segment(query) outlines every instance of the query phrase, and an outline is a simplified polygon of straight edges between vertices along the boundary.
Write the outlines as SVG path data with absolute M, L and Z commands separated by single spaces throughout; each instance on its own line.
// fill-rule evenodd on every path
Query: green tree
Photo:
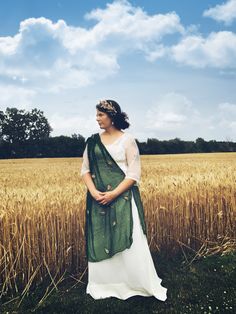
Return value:
M 42 111 L 35 108 L 30 111 L 20 110 L 16 108 L 7 108 L 5 114 L 2 112 L 0 112 L 0 133 L 1 139 L 8 143 L 14 144 L 15 143 L 22 143 L 30 141 L 37 141 L 41 139 L 48 138 L 52 129 Z
M 196 144 L 197 152 L 207 152 L 208 147 L 207 143 L 203 138 L 199 137 L 196 139 Z

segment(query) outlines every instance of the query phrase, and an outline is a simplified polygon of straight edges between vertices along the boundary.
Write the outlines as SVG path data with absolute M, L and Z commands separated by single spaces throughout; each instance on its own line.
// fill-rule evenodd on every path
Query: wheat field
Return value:
M 10 291 L 28 290 L 34 284 L 43 281 L 48 274 L 54 284 L 68 272 L 77 277 L 86 270 L 87 265 L 85 253 L 85 204 L 86 188 L 80 176 L 82 158 L 43 158 L 41 159 L 16 159 L 0 160 L 0 291 L 1 295 Z M 154 155 L 141 155 L 142 171 L 141 181 L 139 186 L 144 208 L 148 234 L 148 240 L 151 251 L 165 251 L 169 254 L 174 254 L 184 248 L 195 251 L 201 249 L 203 242 L 212 243 L 226 237 L 235 248 L 236 228 L 236 153 L 214 153 L 202 154 Z

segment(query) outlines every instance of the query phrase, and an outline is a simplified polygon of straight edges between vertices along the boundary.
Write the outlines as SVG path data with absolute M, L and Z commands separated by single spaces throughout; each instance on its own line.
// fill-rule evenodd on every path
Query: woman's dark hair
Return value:
M 120 130 L 123 129 L 129 128 L 130 124 L 127 120 L 128 120 L 128 116 L 125 112 L 121 111 L 120 105 L 116 102 L 117 101 L 107 99 L 106 101 L 110 103 L 114 107 L 117 112 L 115 115 L 114 115 L 106 109 L 101 107 L 100 108 L 100 104 L 97 104 L 96 107 L 98 110 L 103 112 L 107 113 L 113 122 L 114 127 L 115 127 Z

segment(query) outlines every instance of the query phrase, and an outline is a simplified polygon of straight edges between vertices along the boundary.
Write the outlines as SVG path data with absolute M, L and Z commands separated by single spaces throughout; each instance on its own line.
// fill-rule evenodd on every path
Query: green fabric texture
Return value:
M 142 228 L 143 233 L 147 235 L 147 231 L 143 206 L 140 195 L 139 187 L 135 183 L 133 186 L 121 194 L 109 204 L 104 205 L 97 202 L 91 195 L 87 188 L 86 207 L 86 220 L 85 227 L 86 249 L 86 253 L 88 261 L 95 262 L 110 258 L 115 254 L 124 250 L 130 247 L 133 241 L 132 235 L 133 231 L 132 202 L 131 198 L 133 193 L 134 200 L 137 207 Z M 101 141 L 99 133 L 95 133 L 87 139 L 89 165 L 91 174 L 94 184 L 99 191 L 110 191 L 116 188 L 125 177 L 125 173 L 123 171 L 112 157 Z

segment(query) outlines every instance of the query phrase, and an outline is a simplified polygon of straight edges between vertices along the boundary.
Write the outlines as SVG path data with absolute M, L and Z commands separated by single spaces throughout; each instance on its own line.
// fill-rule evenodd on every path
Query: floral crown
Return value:
M 99 103 L 99 107 L 104 109 L 113 115 L 114 115 L 118 112 L 117 111 L 115 108 L 109 101 L 105 100 L 100 100 Z

